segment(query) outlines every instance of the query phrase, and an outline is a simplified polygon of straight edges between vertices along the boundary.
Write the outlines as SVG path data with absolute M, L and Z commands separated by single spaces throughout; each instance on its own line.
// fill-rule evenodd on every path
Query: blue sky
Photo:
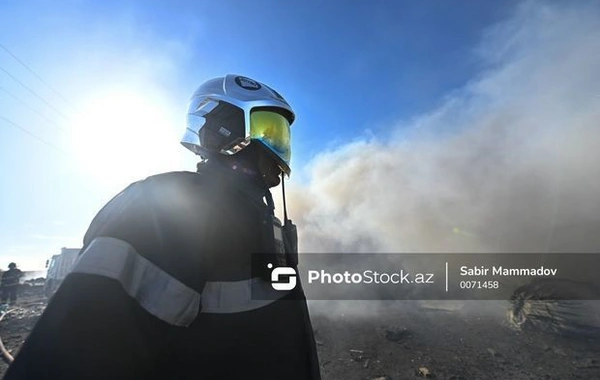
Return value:
M 399 130 L 388 126 L 404 124 L 442 105 L 449 95 L 493 68 L 493 62 L 482 56 L 481 43 L 498 24 L 514 17 L 518 2 L 508 1 L 451 2 L 447 1 L 318 1 L 288 2 L 260 0 L 219 2 L 197 1 L 77 1 L 4 1 L 0 6 L 0 43 L 33 69 L 68 101 L 63 100 L 0 48 L 0 67 L 31 88 L 54 109 L 0 71 L 0 114 L 44 140 L 45 144 L 0 118 L 0 172 L 2 176 L 0 211 L 0 267 L 14 259 L 27 269 L 43 266 L 46 258 L 58 252 L 61 246 L 79 246 L 84 232 L 98 209 L 128 183 L 161 170 L 194 170 L 195 157 L 179 145 L 188 98 L 196 86 L 208 78 L 234 72 L 268 83 L 286 97 L 298 115 L 293 131 L 292 180 L 301 183 L 310 179 L 304 165 L 323 151 L 329 151 L 359 139 L 385 139 Z M 12 97 L 18 96 L 27 106 Z

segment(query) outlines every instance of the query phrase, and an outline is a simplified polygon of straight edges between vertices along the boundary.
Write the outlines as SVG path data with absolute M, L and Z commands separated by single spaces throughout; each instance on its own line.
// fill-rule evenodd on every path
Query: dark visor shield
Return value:
M 260 141 L 274 152 L 285 164 L 289 169 L 291 154 L 291 146 L 290 125 L 286 117 L 278 113 L 264 110 L 251 111 L 250 118 L 250 137 L 251 139 Z

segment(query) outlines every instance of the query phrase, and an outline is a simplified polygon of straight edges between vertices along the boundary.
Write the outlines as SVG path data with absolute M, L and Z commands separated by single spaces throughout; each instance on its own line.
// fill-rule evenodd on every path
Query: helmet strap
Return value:
M 285 186 L 284 181 L 285 175 L 282 171 L 281 177 L 282 193 L 283 204 L 284 214 L 284 223 L 287 223 L 288 219 L 287 210 L 286 200 L 285 191 Z
M 273 198 L 271 192 L 267 189 L 264 196 L 265 200 L 266 200 L 267 206 L 271 215 L 273 215 L 275 207 L 274 204 Z

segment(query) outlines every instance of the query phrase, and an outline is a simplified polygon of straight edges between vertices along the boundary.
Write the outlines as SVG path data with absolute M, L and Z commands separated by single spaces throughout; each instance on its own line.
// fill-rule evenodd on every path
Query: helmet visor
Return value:
M 251 112 L 250 117 L 250 135 L 251 139 L 260 141 L 279 157 L 287 167 L 285 171 L 289 170 L 291 154 L 291 145 L 290 124 L 286 117 L 276 112 L 263 110 L 256 110 Z

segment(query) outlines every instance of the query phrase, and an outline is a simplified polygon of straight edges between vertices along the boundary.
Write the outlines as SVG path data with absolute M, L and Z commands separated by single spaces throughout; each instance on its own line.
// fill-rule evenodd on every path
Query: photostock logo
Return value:
M 296 285 L 297 281 L 297 275 L 295 269 L 291 267 L 277 267 L 272 270 L 271 275 L 271 284 L 274 289 L 280 291 L 286 291 L 294 289 Z M 267 266 L 269 269 L 273 269 L 273 264 L 269 263 Z M 287 279 L 287 281 L 283 280 Z

